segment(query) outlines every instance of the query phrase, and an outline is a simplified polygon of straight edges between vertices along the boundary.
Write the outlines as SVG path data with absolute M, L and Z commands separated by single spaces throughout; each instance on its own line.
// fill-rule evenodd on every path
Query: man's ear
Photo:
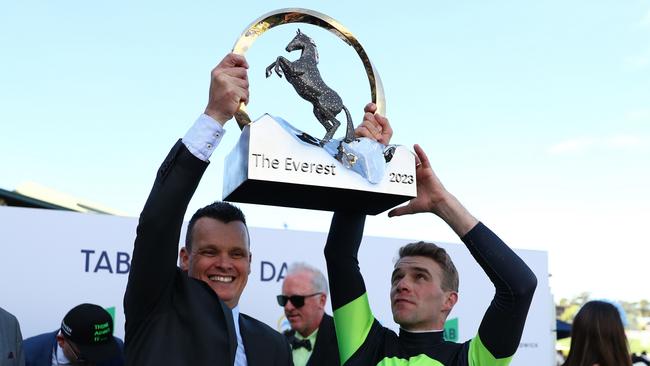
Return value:
M 327 295 L 323 293 L 319 295 L 319 304 L 324 310 L 327 300 Z
M 447 293 L 447 297 L 443 305 L 443 311 L 445 311 L 450 312 L 457 302 L 458 300 L 458 293 L 454 291 L 450 291 L 448 292 Z
M 180 259 L 180 266 L 182 270 L 187 272 L 189 269 L 189 259 L 190 253 L 186 248 L 185 246 L 180 249 L 179 255 Z
M 252 252 L 249 252 L 249 264 L 248 273 L 250 276 L 252 264 Z

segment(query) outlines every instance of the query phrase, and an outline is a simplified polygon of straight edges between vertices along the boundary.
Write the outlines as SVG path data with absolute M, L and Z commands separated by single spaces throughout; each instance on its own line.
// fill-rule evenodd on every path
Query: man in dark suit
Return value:
M 60 329 L 56 331 L 39 335 L 26 339 L 23 343 L 26 361 L 25 366 L 91 365 L 104 366 L 124 366 L 123 349 L 122 341 L 113 336 L 113 320 L 109 313 L 100 306 L 92 304 L 81 304 L 70 310 L 63 319 Z
M 285 315 L 292 328 L 284 333 L 292 348 L 293 361 L 295 366 L 319 366 L 338 365 L 340 361 L 333 318 L 325 313 L 325 306 L 327 299 L 328 288 L 326 279 L 322 272 L 314 267 L 304 263 L 293 263 L 289 268 L 282 286 L 282 294 L 277 296 L 278 304 L 284 307 Z
M 217 202 L 198 210 L 189 222 L 185 245 L 180 252 L 181 268 L 176 267 L 177 250 L 184 214 L 212 154 L 225 132 L 223 126 L 236 112 L 240 103 L 248 100 L 247 62 L 242 56 L 228 54 L 212 72 L 208 104 L 205 111 L 181 140 L 177 142 L 159 169 L 154 185 L 140 218 L 125 299 L 126 329 L 126 356 L 128 365 L 212 366 L 217 365 L 282 366 L 291 364 L 290 348 L 283 336 L 265 324 L 239 312 L 238 302 L 247 282 L 251 263 L 249 236 L 244 216 L 239 209 L 227 203 Z

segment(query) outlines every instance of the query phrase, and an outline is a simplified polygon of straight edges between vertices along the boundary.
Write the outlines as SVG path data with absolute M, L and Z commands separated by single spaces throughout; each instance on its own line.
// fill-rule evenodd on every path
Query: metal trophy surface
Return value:
M 416 196 L 414 155 L 407 149 L 396 145 L 385 146 L 367 138 L 355 139 L 353 123 L 349 111 L 338 94 L 328 86 L 318 71 L 318 55 L 316 42 L 299 29 L 284 50 L 288 52 L 301 50 L 301 57 L 292 62 L 280 55 L 265 70 L 267 78 L 273 76 L 284 77 L 301 97 L 313 105 L 314 119 L 324 127 L 325 133 L 322 138 L 314 137 L 293 126 L 282 118 L 266 114 L 252 123 L 243 103 L 234 117 L 243 132 L 232 152 L 226 157 L 223 192 L 224 200 L 239 202 L 333 211 L 351 211 L 375 215 Z M 292 8 L 273 11 L 254 21 L 242 34 L 233 48 L 233 52 L 243 55 L 260 35 L 275 26 L 291 23 L 307 23 L 329 30 L 354 48 L 362 61 L 370 84 L 372 102 L 377 105 L 377 113 L 385 114 L 385 103 L 381 81 L 378 74 L 361 45 L 347 29 L 330 17 L 312 10 Z M 337 140 L 335 133 L 344 129 L 344 136 Z

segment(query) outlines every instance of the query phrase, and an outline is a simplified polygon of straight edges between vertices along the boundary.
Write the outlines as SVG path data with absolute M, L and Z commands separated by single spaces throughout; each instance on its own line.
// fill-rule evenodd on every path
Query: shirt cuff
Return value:
M 208 162 L 211 155 L 220 142 L 226 131 L 218 122 L 206 114 L 201 114 L 182 139 L 182 141 L 187 148 L 194 156 L 203 161 Z

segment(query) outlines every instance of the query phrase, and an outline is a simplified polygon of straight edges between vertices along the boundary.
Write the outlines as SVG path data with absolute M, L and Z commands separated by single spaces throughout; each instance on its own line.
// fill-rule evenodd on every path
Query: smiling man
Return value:
M 249 237 L 244 215 L 237 207 L 225 202 L 216 202 L 198 210 L 193 216 L 188 224 L 185 245 L 180 252 L 182 269 L 188 272 L 190 277 L 201 280 L 208 284 L 211 288 L 229 308 L 236 309 L 241 295 L 247 283 L 252 256 L 250 250 Z
M 490 230 L 470 214 L 443 186 L 435 175 L 423 150 L 416 144 L 415 149 L 419 163 L 416 168 L 417 180 L 417 196 L 406 205 L 389 211 L 389 216 L 423 213 L 432 213 L 443 219 L 459 236 L 495 286 L 496 292 L 493 300 L 486 311 L 477 333 L 469 340 L 461 344 L 445 341 L 443 337 L 444 322 L 458 299 L 458 276 L 455 266 L 445 251 L 434 244 L 422 242 L 412 243 L 401 248 L 392 272 L 390 298 L 394 321 L 400 325 L 399 335 L 383 326 L 374 317 L 370 308 L 363 278 L 359 269 L 357 255 L 362 239 L 365 216 L 348 213 L 336 213 L 333 218 L 325 250 L 341 365 L 422 366 L 456 366 L 485 365 L 504 366 L 509 364 L 518 346 L 536 286 L 536 278 L 526 264 Z
M 192 366 L 238 365 L 261 366 L 283 366 L 292 365 L 289 345 L 281 334 L 259 321 L 239 312 L 239 301 L 251 270 L 251 255 L 249 237 L 244 216 L 239 209 L 227 203 L 217 202 L 197 211 L 189 222 L 185 245 L 181 252 L 181 269 L 176 266 L 180 234 L 186 209 L 208 164 L 208 160 L 225 132 L 223 127 L 238 109 L 240 103 L 248 100 L 247 62 L 242 56 L 228 54 L 212 72 L 207 108 L 181 140 L 176 143 L 159 169 L 152 189 L 139 220 L 124 304 L 126 319 L 126 356 L 128 365 L 139 366 L 157 365 Z

